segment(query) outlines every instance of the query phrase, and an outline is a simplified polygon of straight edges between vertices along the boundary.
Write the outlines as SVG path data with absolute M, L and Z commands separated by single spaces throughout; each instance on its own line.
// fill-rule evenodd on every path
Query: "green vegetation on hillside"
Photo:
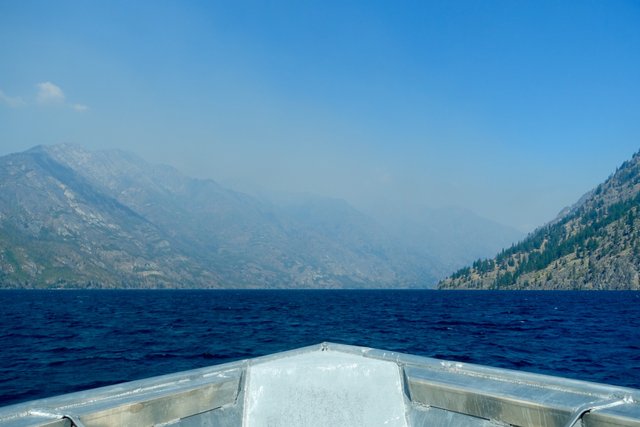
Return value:
M 493 260 L 478 260 L 469 267 L 462 268 L 440 283 L 439 288 L 514 289 L 571 289 L 640 288 L 640 237 L 638 231 L 638 221 L 640 213 L 640 173 L 639 158 L 636 154 L 633 159 L 624 163 L 612 176 L 580 204 L 559 219 L 538 229 L 521 242 L 500 252 Z

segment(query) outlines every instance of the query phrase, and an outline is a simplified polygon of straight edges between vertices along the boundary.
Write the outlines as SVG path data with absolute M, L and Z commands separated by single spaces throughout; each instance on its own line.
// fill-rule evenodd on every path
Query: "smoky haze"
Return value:
M 388 222 L 416 221 L 441 208 L 460 208 L 525 233 L 548 221 L 604 179 L 637 150 L 640 133 L 640 82 L 636 72 L 640 67 L 640 9 L 634 2 L 569 4 L 553 2 L 482 3 L 466 1 L 404 5 L 370 2 L 340 3 L 324 2 L 277 6 L 251 2 L 242 4 L 172 3 L 103 4 L 63 1 L 54 3 L 4 3 L 0 5 L 0 48 L 4 56 L 0 70 L 0 154 L 22 151 L 39 144 L 75 143 L 90 149 L 118 148 L 131 151 L 151 162 L 169 164 L 192 176 L 212 179 L 251 193 L 309 193 L 344 199 L 362 211 Z

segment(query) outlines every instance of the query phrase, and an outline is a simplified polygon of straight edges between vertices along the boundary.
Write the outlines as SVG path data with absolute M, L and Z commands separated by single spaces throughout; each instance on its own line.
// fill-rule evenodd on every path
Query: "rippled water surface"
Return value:
M 494 292 L 426 291 L 195 291 L 0 291 L 0 406 L 12 403 L 271 353 L 327 341 L 374 347 L 408 353 L 640 388 L 640 292 Z

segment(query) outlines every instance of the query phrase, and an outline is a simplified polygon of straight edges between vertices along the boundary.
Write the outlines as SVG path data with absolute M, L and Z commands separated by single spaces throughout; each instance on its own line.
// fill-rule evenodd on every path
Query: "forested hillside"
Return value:
M 550 223 L 538 229 L 521 242 L 501 252 L 493 259 L 478 260 L 468 267 L 461 269 L 439 284 L 440 289 L 640 289 L 640 153 L 636 153 L 632 159 L 622 164 L 611 177 Z

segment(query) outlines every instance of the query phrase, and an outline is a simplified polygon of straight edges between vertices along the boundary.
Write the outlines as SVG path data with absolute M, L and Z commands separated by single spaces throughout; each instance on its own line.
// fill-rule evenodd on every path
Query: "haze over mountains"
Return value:
M 90 152 L 74 145 L 39 147 L 0 158 L 0 282 L 2 287 L 156 287 L 240 288 L 430 287 L 451 271 L 481 255 L 487 256 L 519 239 L 519 232 L 493 224 L 493 230 L 480 227 L 463 241 L 458 234 L 467 228 L 489 223 L 468 212 L 434 214 L 420 223 L 403 225 L 392 231 L 340 200 L 309 196 L 292 196 L 285 202 L 267 201 L 225 188 L 211 180 L 192 179 L 170 167 L 149 164 L 132 154 L 120 151 Z
M 533 232 L 523 241 L 500 253 L 493 259 L 477 260 L 472 266 L 463 268 L 439 284 L 442 289 L 640 289 L 640 153 L 636 153 L 632 159 L 623 163 L 607 180 L 592 191 L 586 194 L 572 207 L 564 210 L 555 220 Z

